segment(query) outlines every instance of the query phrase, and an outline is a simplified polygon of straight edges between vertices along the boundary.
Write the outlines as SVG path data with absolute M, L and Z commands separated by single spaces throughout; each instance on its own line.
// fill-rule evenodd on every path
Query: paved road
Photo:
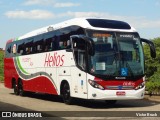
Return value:
M 50 116 L 50 115 L 64 117 L 72 115 L 75 116 L 72 118 L 79 116 L 84 117 L 88 116 L 92 118 L 92 117 L 96 116 L 96 114 L 103 117 L 106 117 L 105 115 L 103 116 L 103 114 L 105 114 L 112 117 L 113 120 L 114 115 L 119 117 L 121 118 L 121 114 L 123 114 L 122 116 L 125 116 L 125 113 L 127 117 L 136 117 L 136 113 L 146 113 L 146 111 L 149 111 L 149 113 L 156 113 L 153 111 L 160 111 L 160 102 L 151 101 L 147 100 L 130 100 L 118 101 L 114 106 L 106 105 L 106 103 L 102 101 L 96 101 L 82 100 L 78 100 L 72 105 L 68 105 L 64 104 L 61 98 L 56 96 L 40 94 L 29 94 L 25 97 L 17 96 L 13 94 L 13 90 L 5 88 L 3 84 L 1 82 L 0 85 L 0 111 L 43 111 L 43 115 Z M 137 111 L 135 112 L 123 112 L 125 111 Z M 62 112 L 56 112 L 58 111 L 64 111 Z M 155 114 L 160 114 L 160 112 L 159 112 Z M 48 112 L 48 111 L 52 111 L 53 112 Z M 70 111 L 71 112 L 66 112 L 66 111 Z M 143 119 L 143 116 L 140 117 Z M 159 119 L 156 116 L 157 120 Z M 78 111 L 83 111 L 81 112 Z M 99 112 L 96 111 L 101 111 Z M 129 115 L 126 114 L 131 114 Z

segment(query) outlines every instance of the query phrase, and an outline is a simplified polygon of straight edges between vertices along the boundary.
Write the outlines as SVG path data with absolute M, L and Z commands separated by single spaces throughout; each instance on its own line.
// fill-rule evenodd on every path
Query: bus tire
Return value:
M 105 100 L 106 104 L 108 105 L 112 105 L 116 104 L 117 100 Z
M 24 96 L 25 95 L 25 91 L 23 89 L 23 85 L 22 80 L 20 80 L 18 86 L 19 90 L 18 88 L 19 94 L 20 96 Z
M 15 80 L 14 82 L 13 80 L 13 85 L 14 93 L 15 95 L 19 95 L 19 92 L 18 87 Z
M 62 87 L 62 96 L 64 103 L 70 105 L 72 102 L 72 97 L 70 95 L 70 88 L 68 83 L 66 82 L 65 82 Z

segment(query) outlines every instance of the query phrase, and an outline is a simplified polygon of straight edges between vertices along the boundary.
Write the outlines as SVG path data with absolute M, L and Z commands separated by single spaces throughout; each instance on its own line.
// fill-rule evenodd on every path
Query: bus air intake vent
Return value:
M 106 86 L 106 89 L 113 90 L 129 90 L 134 89 L 134 86 Z

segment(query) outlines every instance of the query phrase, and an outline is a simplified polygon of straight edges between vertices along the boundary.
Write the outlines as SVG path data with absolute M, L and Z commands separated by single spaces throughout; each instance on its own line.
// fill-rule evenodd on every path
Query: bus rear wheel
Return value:
M 22 96 L 26 95 L 25 94 L 25 91 L 23 89 L 23 84 L 21 80 L 19 82 L 18 88 L 19 86 L 18 92 L 19 90 L 19 95 Z
M 18 87 L 15 81 L 13 83 L 14 94 L 17 95 L 19 95 L 19 92 Z
M 70 95 L 70 88 L 68 83 L 66 82 L 65 82 L 62 87 L 63 87 L 62 90 L 62 95 L 64 103 L 70 105 L 72 102 L 72 97 Z

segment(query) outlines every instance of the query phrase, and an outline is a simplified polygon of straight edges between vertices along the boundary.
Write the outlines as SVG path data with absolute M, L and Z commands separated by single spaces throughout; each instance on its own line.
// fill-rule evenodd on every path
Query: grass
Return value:
M 3 60 L 4 56 L 4 51 L 0 51 L 0 82 L 4 81 L 4 68 L 3 70 L 4 64 Z

